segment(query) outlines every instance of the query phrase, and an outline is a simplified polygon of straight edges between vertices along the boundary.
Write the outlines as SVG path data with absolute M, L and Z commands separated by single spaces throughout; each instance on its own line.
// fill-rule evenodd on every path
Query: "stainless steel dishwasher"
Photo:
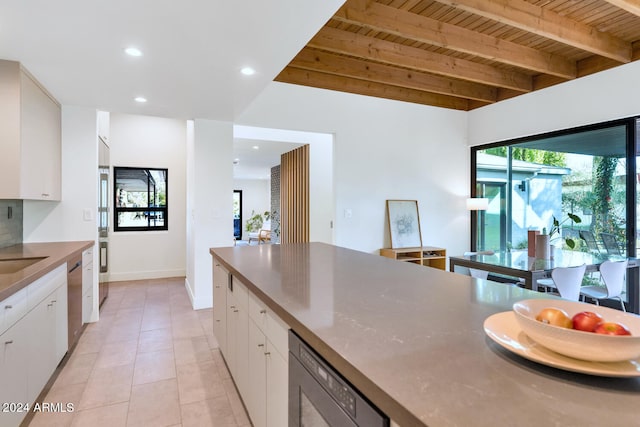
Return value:
M 69 260 L 67 264 L 68 270 L 67 282 L 68 288 L 67 297 L 68 295 L 68 348 L 71 349 L 76 342 L 80 334 L 82 326 L 82 258 L 80 254 L 78 257 Z

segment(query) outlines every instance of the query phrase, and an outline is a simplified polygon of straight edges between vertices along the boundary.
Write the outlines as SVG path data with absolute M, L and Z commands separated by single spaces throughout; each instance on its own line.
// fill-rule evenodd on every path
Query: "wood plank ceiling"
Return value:
M 283 82 L 461 110 L 469 110 L 631 62 L 640 58 L 640 0 L 348 0 L 274 80 Z

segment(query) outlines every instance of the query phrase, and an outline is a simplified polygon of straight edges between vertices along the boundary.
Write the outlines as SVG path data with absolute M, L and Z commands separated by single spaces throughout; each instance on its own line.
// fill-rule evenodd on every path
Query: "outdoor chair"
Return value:
M 606 250 L 609 255 L 622 255 L 619 244 L 614 234 L 606 233 L 600 233 L 601 238 L 604 246 Z
M 628 260 L 618 261 L 611 261 L 607 260 L 601 264 L 599 270 L 605 286 L 586 286 L 581 288 L 580 293 L 594 300 L 597 306 L 600 299 L 619 299 L 623 311 L 626 311 L 624 303 L 621 296 L 625 281 L 625 276 L 628 264 Z
M 591 251 L 600 252 L 600 249 L 596 240 L 595 237 L 591 231 L 581 230 L 579 233 L 580 238 L 586 242 L 587 248 Z

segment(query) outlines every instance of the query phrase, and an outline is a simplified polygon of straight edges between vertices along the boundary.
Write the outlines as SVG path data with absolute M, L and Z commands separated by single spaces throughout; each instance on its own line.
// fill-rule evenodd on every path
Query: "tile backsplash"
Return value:
M 10 246 L 15 244 L 22 243 L 23 227 L 23 200 L 0 200 L 0 248 Z

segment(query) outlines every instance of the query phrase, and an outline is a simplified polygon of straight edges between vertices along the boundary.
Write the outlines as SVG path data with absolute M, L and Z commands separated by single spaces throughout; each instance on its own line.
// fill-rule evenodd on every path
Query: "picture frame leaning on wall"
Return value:
M 390 235 L 392 249 L 405 248 L 422 247 L 422 243 L 418 204 L 417 200 L 386 200 L 388 226 Z

